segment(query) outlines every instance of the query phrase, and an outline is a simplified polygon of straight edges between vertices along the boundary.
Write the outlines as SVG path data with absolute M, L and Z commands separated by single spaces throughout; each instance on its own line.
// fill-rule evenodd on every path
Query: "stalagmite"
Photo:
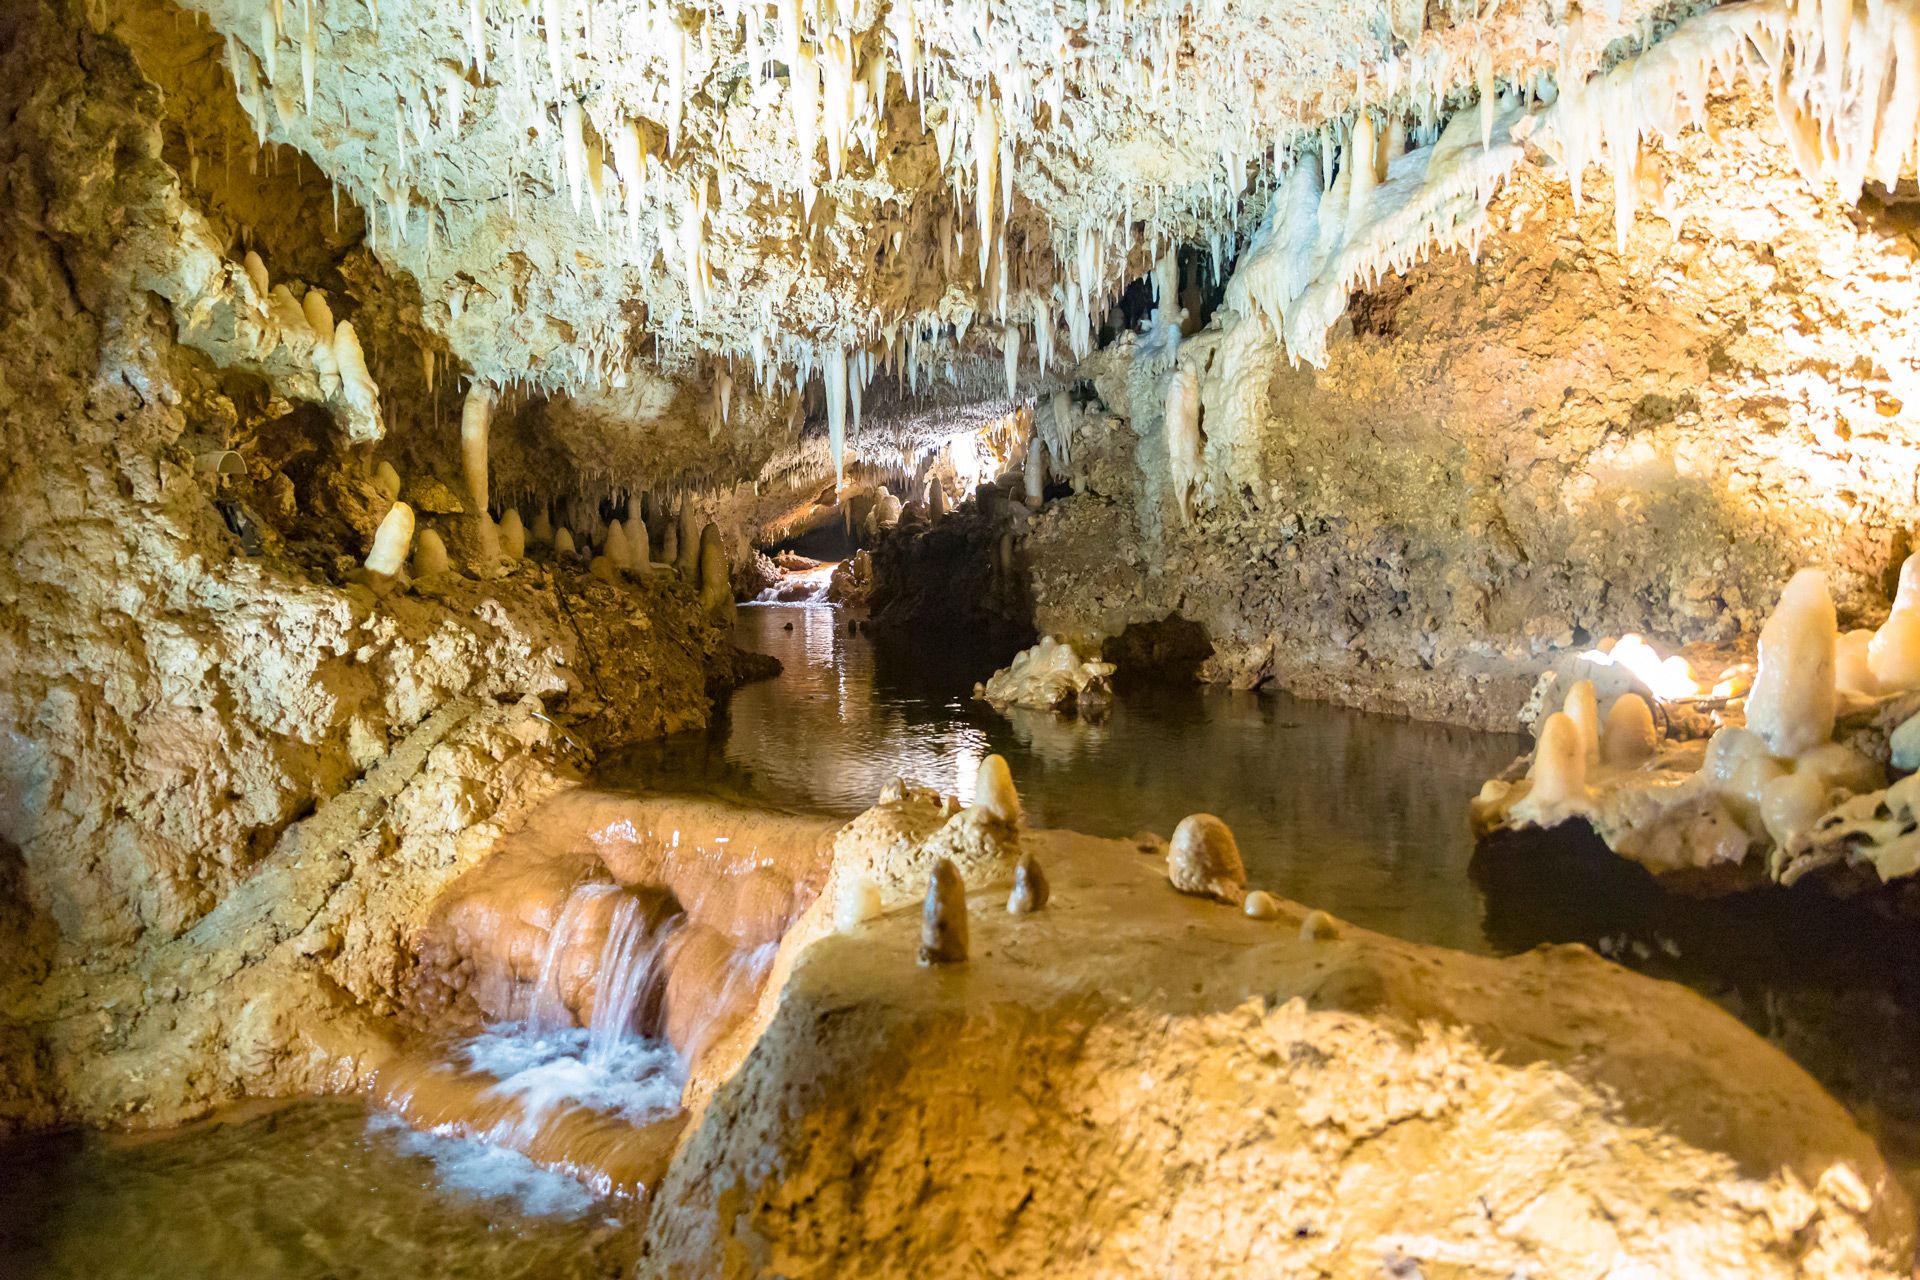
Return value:
M 1585 748 L 1585 757 L 1589 767 L 1597 765 L 1600 759 L 1600 724 L 1596 691 L 1592 680 L 1582 680 L 1575 683 L 1569 690 L 1563 705 L 1563 711 L 1579 728 Z
M 1261 890 L 1255 890 L 1248 893 L 1242 905 L 1243 913 L 1252 919 L 1269 920 L 1278 918 L 1281 913 L 1280 902 L 1273 895 Z
M 1584 731 L 1577 721 L 1562 711 L 1547 717 L 1536 745 L 1529 773 L 1532 783 L 1528 798 L 1538 810 L 1554 809 L 1587 801 L 1587 757 Z
M 418 532 L 413 551 L 413 576 L 420 578 L 448 572 L 450 568 L 450 559 L 444 542 L 433 529 L 423 529 Z
M 698 544 L 699 597 L 702 611 L 715 620 L 731 622 L 735 611 L 730 570 L 720 531 L 717 525 L 709 522 L 702 531 Z
M 575 543 L 570 531 L 563 526 L 555 530 L 552 541 L 555 554 L 570 556 L 576 554 Z
M 644 569 L 649 565 L 651 555 L 648 530 L 644 522 L 637 516 L 629 516 L 624 524 L 628 549 L 636 571 Z
M 402 484 L 400 476 L 391 463 L 383 459 L 377 465 L 373 479 L 376 488 L 390 501 L 396 500 L 399 496 Z
M 934 476 L 929 483 L 928 494 L 928 511 L 930 522 L 936 523 L 948 513 L 948 505 L 946 495 L 940 477 Z
M 976 772 L 973 806 L 995 821 L 1009 825 L 1017 824 L 1021 818 L 1021 805 L 1006 760 L 998 754 L 990 754 L 981 761 Z
M 513 560 L 524 558 L 527 540 L 527 536 L 522 520 L 516 508 L 508 508 L 498 525 L 500 545 L 502 553 Z
M 933 868 L 924 902 L 918 961 L 923 966 L 966 962 L 968 957 L 969 933 L 965 886 L 959 872 L 950 859 L 940 858 Z
M 489 456 L 490 391 L 484 385 L 476 383 L 469 387 L 462 408 L 460 435 L 462 468 L 466 489 L 466 498 L 471 512 L 486 512 L 489 501 L 488 466 Z
M 1650 759 L 1658 745 L 1658 737 L 1651 709 L 1639 694 L 1628 692 L 1617 698 L 1608 710 L 1603 741 L 1603 762 L 1611 767 L 1632 769 Z
M 697 507 L 689 500 L 683 502 L 679 512 L 674 562 L 677 573 L 685 581 L 698 584 L 700 577 L 701 535 L 706 523 Z
M 1243 901 L 1246 882 L 1244 865 L 1233 834 L 1221 819 L 1211 814 L 1198 813 L 1185 817 L 1175 829 L 1168 848 L 1167 867 L 1169 882 L 1180 892 L 1237 905 Z
M 1029 507 L 1036 509 L 1042 506 L 1047 479 L 1047 449 L 1043 439 L 1036 434 L 1030 443 L 1023 476 L 1025 501 Z
M 1044 908 L 1050 899 L 1050 885 L 1041 867 L 1030 851 L 1022 855 L 1015 868 L 1015 883 L 1008 900 L 1007 909 L 1010 914 L 1029 914 Z
M 1880 692 L 1892 692 L 1920 688 L 1920 552 L 1906 558 L 1901 568 L 1895 599 L 1889 617 L 1874 633 L 1867 649 L 1869 668 Z
M 1762 738 L 1776 756 L 1794 756 L 1831 739 L 1836 712 L 1836 617 L 1823 571 L 1808 569 L 1796 572 L 1785 587 L 1780 602 L 1759 635 L 1758 671 L 1746 703 L 1747 727 Z
M 331 348 L 335 335 L 335 324 L 323 290 L 309 288 L 300 301 L 307 326 L 313 330 L 320 348 L 327 348 L 328 368 L 332 369 Z M 316 358 L 321 353 L 316 347 Z
M 604 554 L 616 568 L 631 572 L 635 567 L 624 530 L 619 520 L 610 521 L 604 544 Z
M 1842 634 L 1836 642 L 1836 688 L 1842 692 L 1871 697 L 1881 693 L 1881 686 L 1871 667 L 1870 646 L 1875 633 L 1866 629 L 1855 629 Z
M 415 528 L 415 517 L 412 508 L 406 503 L 394 502 L 376 530 L 373 546 L 365 562 L 367 572 L 391 578 L 398 575 L 406 563 Z

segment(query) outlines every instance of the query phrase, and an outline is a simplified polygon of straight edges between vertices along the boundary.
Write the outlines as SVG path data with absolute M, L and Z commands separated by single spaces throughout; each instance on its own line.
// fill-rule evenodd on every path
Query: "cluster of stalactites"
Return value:
M 1250 176 L 1294 144 L 1261 137 L 1245 113 L 1222 109 L 1254 99 L 1257 78 L 1245 57 L 1229 60 L 1230 82 L 1200 84 L 1211 114 L 1227 122 L 1221 164 L 1200 183 L 1125 185 L 1110 211 L 1052 231 L 1052 243 L 1016 250 L 1009 240 L 1022 136 L 1091 127 L 1078 101 L 1123 94 L 1166 111 L 1191 93 L 1193 14 L 1165 15 L 1118 5 L 1050 15 L 1036 60 L 1031 37 L 986 5 L 936 8 L 901 0 L 880 10 L 796 1 L 686 9 L 652 0 L 623 3 L 534 0 L 526 5 L 467 0 L 440 15 L 452 55 L 416 80 L 392 77 L 391 131 L 381 107 L 371 123 L 381 145 L 358 157 L 375 246 L 383 233 L 405 243 L 447 237 L 450 217 L 439 156 L 483 115 L 497 115 L 536 145 L 510 162 L 504 185 L 510 215 L 529 178 L 566 190 L 574 211 L 610 236 L 625 236 L 640 263 L 661 254 L 685 286 L 687 316 L 659 318 L 662 350 L 698 329 L 719 281 L 710 238 L 715 212 L 735 206 L 723 136 L 692 157 L 680 143 L 697 96 L 745 64 L 744 92 L 726 95 L 760 107 L 777 102 L 797 151 L 788 173 L 806 223 L 818 185 L 846 175 L 852 150 L 878 156 L 892 83 L 934 139 L 955 207 L 970 211 L 967 228 L 947 218 L 934 231 L 947 280 L 964 273 L 953 259 L 970 258 L 1013 383 L 1025 350 L 1044 376 L 1061 342 L 1078 358 L 1091 352 L 1095 323 L 1141 247 L 1154 256 L 1195 234 L 1211 241 L 1217 262 L 1232 256 Z M 255 28 L 228 32 L 228 59 L 236 85 L 263 141 L 274 111 L 297 137 L 283 50 L 298 45 L 303 110 L 312 111 L 314 66 L 351 65 L 352 20 L 334 19 L 307 1 L 290 24 L 277 2 Z M 1426 40 L 1413 5 L 1393 26 L 1410 45 L 1362 81 L 1357 99 L 1396 97 L 1432 120 L 1468 65 L 1459 40 Z M 832 340 L 899 367 L 910 390 L 955 368 L 922 349 L 965 340 L 965 328 L 929 307 L 859 320 L 868 332 Z M 632 356 L 624 338 L 587 339 L 541 386 L 613 381 Z M 760 383 L 793 389 L 807 380 L 802 359 L 779 359 L 768 336 L 749 342 Z M 602 61 L 648 65 L 646 95 L 611 83 L 595 67 Z M 1093 52 L 1118 40 L 1135 56 L 1118 64 Z M 723 132 L 730 111 L 701 104 Z M 981 51 L 965 61 L 936 52 L 964 47 Z
M 1684 129 L 1703 126 L 1714 77 L 1729 89 L 1743 76 L 1769 95 L 1797 169 L 1817 189 L 1833 184 L 1843 201 L 1856 201 L 1867 178 L 1891 186 L 1912 169 L 1920 139 L 1920 5 L 1910 0 L 1875 0 L 1857 7 L 1849 0 L 1754 0 L 1710 10 L 1683 23 L 1666 39 L 1592 80 L 1569 76 L 1540 136 L 1558 152 L 1579 207 L 1585 168 L 1604 160 L 1613 182 L 1617 244 L 1624 253 L 1636 210 L 1660 187 L 1660 175 L 1644 161 L 1642 142 L 1656 138 L 1672 143 Z

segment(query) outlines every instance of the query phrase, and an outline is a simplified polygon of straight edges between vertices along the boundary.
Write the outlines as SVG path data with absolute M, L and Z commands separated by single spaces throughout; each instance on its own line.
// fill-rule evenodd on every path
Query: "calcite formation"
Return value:
M 1490 781 L 1474 804 L 1474 823 L 1483 834 L 1502 828 L 1555 827 L 1568 822 L 1586 822 L 1614 850 L 1676 885 L 1720 889 L 1812 880 L 1849 893 L 1902 882 L 1920 867 L 1908 822 L 1911 771 L 1920 758 L 1901 745 L 1912 738 L 1920 697 L 1909 691 L 1868 692 L 1846 685 L 1837 661 L 1835 611 L 1820 570 L 1795 573 L 1760 635 L 1758 669 L 1750 690 L 1715 713 L 1718 723 L 1708 740 L 1663 738 L 1641 693 L 1623 691 L 1610 705 L 1596 758 L 1586 730 L 1595 696 L 1591 682 L 1578 682 L 1566 697 L 1568 710 L 1547 715 L 1523 776 Z
M 1095 713 L 1103 708 L 1110 696 L 1110 680 L 1115 668 L 1113 663 L 1082 659 L 1072 645 L 1052 637 L 1043 637 L 1038 644 L 1016 655 L 1010 665 L 975 687 L 974 696 L 1002 710 L 1013 707 L 1050 711 Z
M 1376 1274 L 1386 1258 L 1405 1273 L 1574 1274 L 1626 1258 L 1662 1274 L 1714 1277 L 1896 1277 L 1911 1264 L 1912 1211 L 1871 1145 L 1795 1065 L 1692 993 L 1631 974 L 1573 946 L 1497 960 L 1414 946 L 1348 927 L 1299 936 L 1306 908 L 1277 902 L 1282 928 L 1212 902 L 1153 890 L 1157 871 L 1125 846 L 1052 831 L 1034 836 L 1060 891 L 1041 915 L 974 912 L 972 959 L 931 979 L 913 964 L 921 923 L 909 904 L 853 933 L 826 936 L 799 955 L 748 1054 L 697 1115 L 657 1194 L 646 1228 L 647 1265 L 664 1275 L 1025 1274 L 1156 1277 L 1169 1271 Z M 955 1255 L 961 1240 L 992 1240 L 992 1251 Z

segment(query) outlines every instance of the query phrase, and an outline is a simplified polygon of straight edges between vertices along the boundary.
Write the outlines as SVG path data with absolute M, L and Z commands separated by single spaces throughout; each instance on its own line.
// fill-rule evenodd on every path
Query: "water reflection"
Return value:
M 988 751 L 1007 756 L 1032 822 L 1120 837 L 1150 828 L 1164 835 L 1188 812 L 1214 811 L 1236 830 L 1254 882 L 1382 931 L 1471 950 L 1486 950 L 1479 898 L 1466 873 L 1472 850 L 1465 818 L 1466 800 L 1524 746 L 1524 739 L 1375 716 L 1282 695 L 1195 689 L 1130 689 L 1099 724 L 1025 711 L 1005 717 L 971 698 L 972 687 L 1012 656 L 961 636 L 891 640 L 849 634 L 835 611 L 817 606 L 762 606 L 741 609 L 738 642 L 782 659 L 781 677 L 738 690 L 706 734 L 633 748 L 603 764 L 601 782 L 645 788 L 709 790 L 789 807 L 850 814 L 868 806 L 883 786 L 899 775 L 970 798 L 973 770 Z

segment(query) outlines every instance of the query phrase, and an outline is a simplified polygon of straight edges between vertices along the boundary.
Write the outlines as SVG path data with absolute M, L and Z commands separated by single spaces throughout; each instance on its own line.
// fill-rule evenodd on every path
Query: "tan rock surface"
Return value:
M 1640 1265 L 1661 1276 L 1896 1276 L 1911 1264 L 1912 1210 L 1866 1139 L 1798 1067 L 1691 993 L 1629 974 L 1576 947 L 1494 961 L 1417 947 L 1346 926 L 1333 941 L 1302 941 L 1297 906 L 1269 922 L 1179 895 L 1127 844 L 1032 832 L 1056 886 L 1046 913 L 1009 917 L 999 891 L 975 891 L 972 961 L 931 971 L 914 964 L 919 912 L 907 908 L 813 946 L 796 964 L 769 1025 L 737 1075 L 718 1089 L 678 1157 L 647 1227 L 647 1275 L 1370 1275 L 1395 1266 L 1433 1276 L 1600 1275 Z

